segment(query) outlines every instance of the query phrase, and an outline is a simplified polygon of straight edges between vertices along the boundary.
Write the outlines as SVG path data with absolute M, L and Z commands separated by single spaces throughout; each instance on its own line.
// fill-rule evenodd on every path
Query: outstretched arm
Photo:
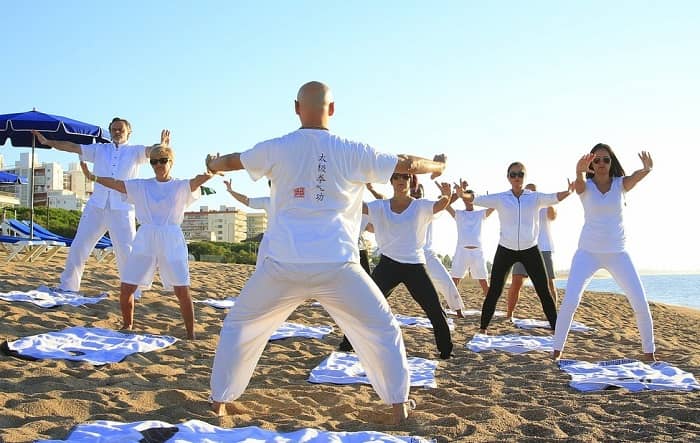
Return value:
M 576 178 L 574 182 L 574 189 L 578 194 L 582 194 L 586 189 L 586 173 L 591 172 L 590 167 L 591 162 L 594 157 L 594 153 L 588 153 L 581 157 L 578 161 L 576 167 Z
M 224 180 L 224 184 L 225 184 L 228 192 L 238 201 L 243 204 L 247 206 L 249 206 L 249 199 L 246 195 L 242 194 L 239 193 L 233 190 L 231 185 L 232 181 L 232 180 L 228 179 L 230 180 Z
M 191 179 L 190 180 L 190 188 L 193 193 L 196 190 L 202 185 L 212 178 L 213 174 L 209 172 L 207 172 L 203 174 L 200 174 Z
M 96 176 L 88 170 L 86 162 L 81 162 L 81 167 L 86 176 L 88 180 L 99 183 L 104 186 L 125 194 L 127 193 L 124 181 L 114 179 L 110 177 L 100 177 Z
M 53 140 L 48 139 L 39 132 L 35 130 L 31 130 L 33 134 L 41 144 L 49 146 L 58 150 L 80 154 L 82 153 L 82 149 L 80 145 L 69 141 L 65 141 Z
M 207 170 L 213 173 L 218 173 L 226 171 L 234 171 L 244 169 L 244 167 L 240 159 L 240 153 L 234 153 L 221 156 L 218 153 L 214 155 L 207 155 L 205 162 Z
M 629 191 L 641 180 L 646 177 L 653 168 L 653 161 L 650 155 L 647 151 L 641 151 L 638 155 L 642 162 L 643 168 L 636 171 L 631 175 L 623 178 L 623 186 L 625 191 Z
M 568 182 L 567 190 L 563 191 L 557 193 L 557 197 L 558 201 L 561 201 L 568 197 L 574 190 L 575 188 L 575 182 L 571 182 L 567 177 L 567 184 Z
M 438 184 L 436 181 L 436 185 L 437 185 L 441 191 L 441 195 L 439 199 L 434 203 L 433 208 L 433 212 L 434 214 L 443 210 L 449 205 L 450 201 L 451 191 L 451 187 L 449 183 L 445 182 Z
M 420 174 L 431 173 L 431 179 L 435 179 L 443 173 L 446 165 L 446 158 L 444 154 L 439 154 L 435 156 L 433 160 L 411 155 L 404 154 L 400 154 L 398 162 L 394 172 L 399 173 Z

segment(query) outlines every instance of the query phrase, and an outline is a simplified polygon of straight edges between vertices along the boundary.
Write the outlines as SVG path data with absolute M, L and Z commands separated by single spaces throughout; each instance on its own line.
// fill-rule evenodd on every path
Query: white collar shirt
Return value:
M 510 190 L 500 193 L 476 196 L 474 200 L 474 205 L 496 209 L 500 223 L 500 234 L 499 245 L 512 250 L 523 250 L 531 248 L 537 245 L 539 230 L 539 209 L 544 207 L 551 206 L 558 203 L 557 193 L 546 194 L 525 189 L 518 199 Z
M 96 176 L 112 178 L 118 180 L 129 180 L 137 177 L 140 165 L 148 161 L 144 145 L 121 145 L 117 148 L 114 143 L 95 143 L 97 144 L 81 145 L 81 160 L 94 163 L 93 172 Z M 127 202 L 125 197 L 119 192 L 106 187 L 98 183 L 94 183 L 94 191 L 87 204 L 92 207 L 103 208 L 107 207 L 114 210 L 132 210 L 133 206 Z

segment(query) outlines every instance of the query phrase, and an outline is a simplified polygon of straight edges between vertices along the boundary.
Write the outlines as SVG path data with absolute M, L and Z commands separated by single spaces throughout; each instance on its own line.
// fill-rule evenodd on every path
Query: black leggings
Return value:
M 487 329 L 494 314 L 497 302 L 503 290 L 507 276 L 516 262 L 521 262 L 527 272 L 540 299 L 544 313 L 553 331 L 555 327 L 557 318 L 556 307 L 549 289 L 545 267 L 541 254 L 537 246 L 523 250 L 512 250 L 499 245 L 496 252 L 493 263 L 489 290 L 482 306 L 481 323 L 481 329 Z
M 395 288 L 401 283 L 405 285 L 413 299 L 419 304 L 432 324 L 435 339 L 441 358 L 449 358 L 453 348 L 450 331 L 445 314 L 440 304 L 437 292 L 427 272 L 424 264 L 407 264 L 398 262 L 382 255 L 372 274 L 372 278 L 387 299 Z
M 365 270 L 368 275 L 371 275 L 370 263 L 369 260 L 368 253 L 366 249 L 362 249 L 360 250 L 359 251 L 360 261 L 361 267 Z

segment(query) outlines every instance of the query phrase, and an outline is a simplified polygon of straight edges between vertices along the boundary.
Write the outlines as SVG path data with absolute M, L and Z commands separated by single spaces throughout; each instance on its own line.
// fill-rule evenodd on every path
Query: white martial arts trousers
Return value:
M 291 264 L 277 262 L 267 257 L 248 280 L 224 321 L 213 364 L 211 382 L 212 400 L 219 402 L 229 402 L 238 398 L 246 388 L 269 337 L 289 316 L 299 304 L 310 298 L 318 300 L 351 341 L 370 382 L 381 399 L 388 404 L 404 403 L 408 399 L 410 380 L 404 344 L 399 326 L 381 292 L 358 263 Z
M 449 273 L 443 265 L 436 252 L 429 250 L 424 250 L 426 262 L 425 264 L 427 272 L 436 289 L 445 299 L 450 309 L 455 310 L 465 310 L 465 306 L 457 288 Z
M 122 277 L 135 235 L 135 215 L 134 210 L 114 210 L 107 208 L 98 208 L 87 205 L 82 214 L 75 237 L 68 254 L 63 272 L 60 277 L 60 288 L 66 290 L 79 291 L 83 272 L 87 261 L 98 240 L 108 231 L 112 242 L 117 261 L 120 278 Z
M 575 312 L 579 304 L 584 290 L 597 270 L 606 269 L 624 292 L 634 311 L 644 353 L 655 353 L 655 348 L 652 317 L 641 280 L 627 252 L 611 253 L 593 253 L 579 249 L 573 257 L 564 297 L 557 318 L 553 343 L 553 349 L 562 351 L 568 335 Z

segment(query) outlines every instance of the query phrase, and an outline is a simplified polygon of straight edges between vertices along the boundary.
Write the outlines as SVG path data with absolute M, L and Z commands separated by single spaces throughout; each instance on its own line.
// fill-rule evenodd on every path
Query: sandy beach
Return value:
M 306 428 L 345 431 L 375 430 L 396 435 L 415 435 L 439 441 L 697 441 L 700 436 L 700 392 L 631 392 L 620 389 L 581 394 L 568 386 L 569 376 L 550 361 L 548 353 L 532 352 L 517 355 L 501 352 L 474 353 L 464 347 L 478 329 L 478 316 L 455 320 L 455 358 L 440 362 L 436 372 L 437 389 L 413 388 L 410 395 L 418 404 L 407 425 L 390 425 L 391 412 L 368 385 L 318 385 L 307 382 L 309 371 L 334 351 L 342 335 L 326 312 L 308 302 L 296 310 L 289 320 L 310 325 L 334 325 L 334 332 L 323 340 L 292 338 L 268 343 L 249 386 L 239 401 L 243 414 L 217 418 L 208 409 L 210 369 L 225 311 L 196 303 L 197 341 L 181 340 L 165 350 L 130 356 L 120 363 L 95 367 L 89 364 L 56 360 L 28 361 L 0 354 L 0 442 L 16 442 L 67 438 L 73 426 L 93 420 L 137 421 L 160 420 L 176 424 L 193 418 L 224 427 L 258 426 L 283 432 Z M 83 291 L 88 294 L 108 292 L 108 299 L 92 306 L 43 309 L 28 303 L 1 302 L 0 339 L 5 341 L 73 326 L 119 328 L 118 279 L 114 266 L 89 261 L 83 280 Z M 611 294 L 586 293 L 575 319 L 597 329 L 593 334 L 570 334 L 565 357 L 589 361 L 641 357 L 641 348 L 631 309 L 625 298 Z M 659 358 L 700 377 L 700 311 L 652 303 Z M 136 305 L 135 331 L 185 338 L 175 296 L 156 285 Z M 222 298 L 237 296 L 254 267 L 243 265 L 191 263 L 193 299 Z M 42 284 L 56 285 L 65 255 L 58 255 L 48 263 L 20 264 L 3 262 L 0 292 L 33 289 Z M 403 328 L 408 356 L 437 359 L 431 329 Z M 395 313 L 423 316 L 422 311 L 402 287 L 389 300 Z M 528 286 L 523 291 L 516 317 L 543 318 L 539 301 Z M 481 309 L 482 292 L 471 282 L 463 282 L 460 289 L 468 309 Z M 489 331 L 493 334 L 517 332 L 512 324 L 496 316 Z M 505 295 L 497 308 L 505 311 Z M 544 329 L 532 334 L 548 334 Z

